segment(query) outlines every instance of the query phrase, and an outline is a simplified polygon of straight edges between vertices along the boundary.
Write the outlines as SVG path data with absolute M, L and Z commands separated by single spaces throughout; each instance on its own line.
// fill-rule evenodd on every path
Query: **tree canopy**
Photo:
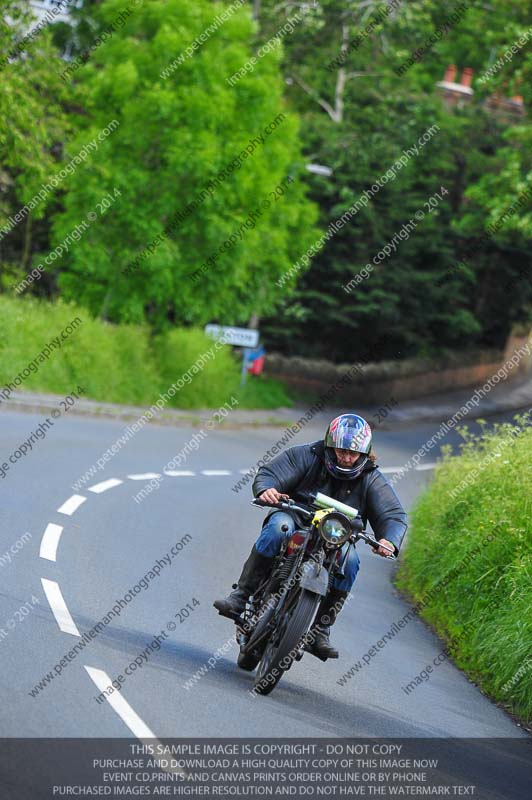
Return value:
M 532 101 L 531 0 L 472 2 L 323 0 L 214 3 L 203 0 L 154 0 L 125 8 L 120 0 L 84 0 L 67 24 L 50 25 L 22 52 L 5 60 L 0 147 L 2 158 L 1 228 L 48 181 L 89 146 L 89 156 L 0 240 L 4 292 L 32 267 L 47 263 L 42 277 L 26 291 L 77 299 L 95 315 L 113 321 L 150 322 L 157 330 L 172 325 L 261 322 L 266 346 L 287 352 L 346 360 L 435 354 L 448 349 L 502 345 L 513 323 L 531 321 L 531 128 L 527 111 Z M 8 0 L 11 17 L 0 29 L 5 50 L 21 39 L 30 24 L 21 4 Z M 473 70 L 471 89 L 451 96 L 438 87 L 449 64 L 457 65 L 450 79 L 467 84 Z M 300 259 L 340 218 L 348 219 L 303 266 Z M 370 190 L 402 155 L 417 150 L 405 163 L 375 191 Z M 360 197 L 370 192 L 369 202 L 351 212 Z
M 492 236 L 486 237 L 487 230 L 531 183 L 528 118 L 505 114 L 500 108 L 486 105 L 487 100 L 523 95 L 526 110 L 532 101 L 530 77 L 532 48 L 521 47 L 490 80 L 479 80 L 529 30 L 531 2 L 457 3 L 456 23 L 452 23 L 455 6 L 433 2 L 384 3 L 320 1 L 285 43 L 283 64 L 290 102 L 302 118 L 303 147 L 311 159 L 333 169 L 331 178 L 310 176 L 311 195 L 319 205 L 322 228 L 341 216 L 404 149 L 412 146 L 424 130 L 437 123 L 440 132 L 394 180 L 386 185 L 313 260 L 310 269 L 300 277 L 283 309 L 263 325 L 277 349 L 344 360 L 433 353 L 449 348 L 502 345 L 513 322 L 530 320 L 532 295 L 530 276 L 530 201 L 518 209 Z M 442 185 L 450 192 L 403 242 L 349 296 L 341 288 L 366 266 Z M 474 69 L 474 96 L 466 103 L 446 106 L 436 84 L 443 79 L 447 64 L 457 64 L 457 82 L 465 66 Z M 262 0 L 261 40 L 270 37 L 280 25 L 280 5 L 269 0 Z M 400 75 L 402 65 L 429 42 L 429 50 Z M 282 13 L 302 4 L 290 3 Z

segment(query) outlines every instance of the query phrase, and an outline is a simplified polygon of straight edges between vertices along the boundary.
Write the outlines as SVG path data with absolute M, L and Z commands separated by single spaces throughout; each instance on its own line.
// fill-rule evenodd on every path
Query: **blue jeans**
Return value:
M 290 538 L 296 527 L 292 517 L 287 513 L 278 511 L 273 513 L 264 526 L 256 542 L 256 550 L 264 556 L 273 557 L 279 553 L 284 538 Z M 344 578 L 334 577 L 332 585 L 337 589 L 348 592 L 353 586 L 359 567 L 359 557 L 354 547 L 350 547 L 347 543 L 342 548 L 341 560 L 349 548 L 349 553 L 345 561 L 339 560 L 343 565 Z M 288 526 L 286 532 L 281 529 L 282 525 Z

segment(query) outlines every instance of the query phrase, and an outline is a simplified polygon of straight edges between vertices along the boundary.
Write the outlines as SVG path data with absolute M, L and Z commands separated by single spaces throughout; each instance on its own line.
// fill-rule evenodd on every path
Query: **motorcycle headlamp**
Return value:
M 341 547 L 350 537 L 352 533 L 351 523 L 348 517 L 341 512 L 331 511 L 323 514 L 318 521 L 318 530 L 321 536 L 329 546 Z

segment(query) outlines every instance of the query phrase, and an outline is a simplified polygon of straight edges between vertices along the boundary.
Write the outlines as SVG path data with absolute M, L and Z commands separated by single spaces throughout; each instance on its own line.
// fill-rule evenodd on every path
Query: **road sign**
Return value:
M 259 339 L 259 331 L 255 329 L 242 328 L 225 326 L 221 326 L 213 324 L 209 324 L 205 326 L 205 334 L 217 340 L 223 336 L 228 344 L 235 346 L 253 348 L 257 346 Z
M 329 177 L 333 174 L 333 170 L 329 167 L 324 165 L 310 163 L 306 165 L 306 169 L 310 172 L 316 174 L 324 176 Z

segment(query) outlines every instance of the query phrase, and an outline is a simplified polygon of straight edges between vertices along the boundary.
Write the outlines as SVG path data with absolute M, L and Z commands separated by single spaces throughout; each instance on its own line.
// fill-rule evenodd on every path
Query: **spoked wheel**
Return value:
M 257 694 L 266 695 L 270 693 L 280 680 L 284 671 L 288 670 L 296 656 L 302 637 L 308 632 L 319 604 L 321 597 L 303 588 L 293 608 L 271 638 L 267 645 L 260 663 L 253 689 Z
M 247 643 L 240 647 L 240 652 L 236 662 L 241 669 L 245 669 L 248 672 L 252 672 L 260 661 L 266 645 L 270 621 L 274 614 L 277 603 L 277 598 L 273 595 L 269 595 L 261 605 L 259 610 L 255 615 L 258 619 Z M 245 627 L 246 623 L 245 621 L 241 627 Z M 249 619 L 247 622 L 249 626 Z
M 242 648 L 237 659 L 237 665 L 241 668 L 247 671 L 253 671 L 261 659 L 265 646 L 264 642 L 261 643 L 261 639 L 266 637 L 270 620 L 275 611 L 277 600 L 272 594 L 262 605 L 258 613 L 259 618 L 252 633 L 249 641 L 242 651 Z
M 260 642 L 267 634 L 268 629 L 271 620 L 274 614 L 278 600 L 272 595 L 262 604 L 257 614 L 258 620 L 251 634 L 246 650 L 249 652 L 256 644 L 260 647 Z M 263 643 L 261 650 L 264 650 L 264 645 Z

